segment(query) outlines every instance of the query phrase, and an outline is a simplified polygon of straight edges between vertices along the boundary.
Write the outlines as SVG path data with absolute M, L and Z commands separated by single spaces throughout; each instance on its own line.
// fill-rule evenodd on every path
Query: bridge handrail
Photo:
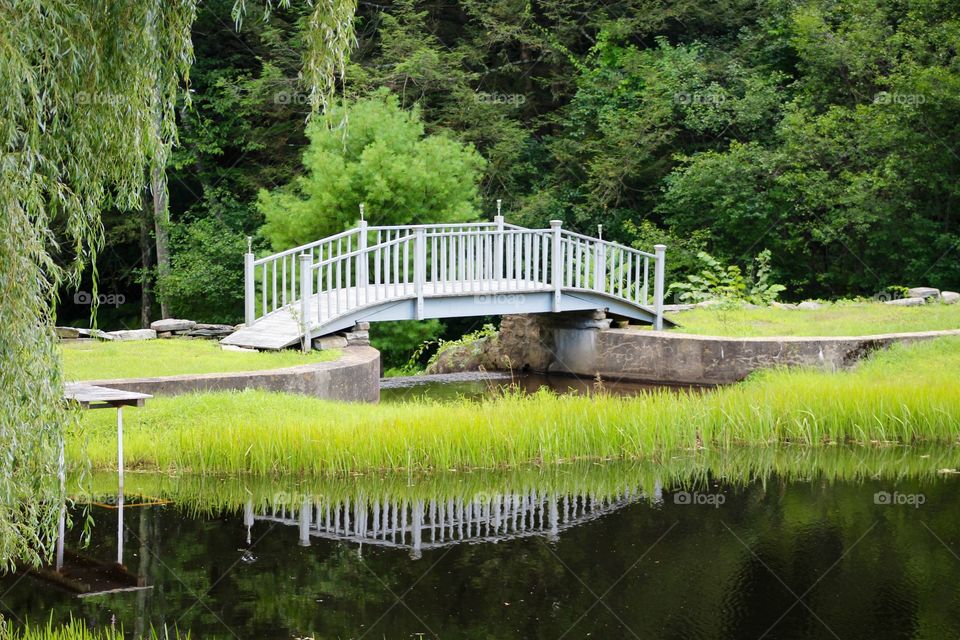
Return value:
M 310 300 L 315 299 L 317 321 L 397 297 L 416 298 L 416 317 L 421 319 L 425 295 L 471 295 L 492 292 L 553 291 L 553 309 L 559 311 L 564 290 L 588 290 L 641 306 L 649 306 L 651 284 L 656 328 L 662 327 L 664 258 L 665 246 L 657 245 L 654 253 L 563 229 L 560 221 L 551 221 L 551 228 L 529 228 L 506 223 L 500 215 L 492 222 L 480 222 L 369 226 L 362 220 L 356 228 L 257 259 L 249 246 L 245 259 L 245 314 L 247 325 L 298 302 L 304 334 L 312 330 Z

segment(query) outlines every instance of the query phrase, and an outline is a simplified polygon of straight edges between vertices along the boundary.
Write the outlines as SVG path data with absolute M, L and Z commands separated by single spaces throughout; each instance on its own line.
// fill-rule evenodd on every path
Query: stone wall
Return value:
M 452 349 L 443 354 L 431 371 L 437 373 L 485 369 L 571 374 L 584 377 L 668 384 L 716 385 L 740 381 L 758 369 L 785 366 L 816 367 L 831 371 L 851 366 L 874 351 L 898 343 L 906 343 L 949 335 L 960 335 L 960 330 L 847 337 L 802 337 L 732 338 L 610 327 L 610 322 L 598 313 L 591 315 L 552 314 L 504 317 L 499 335 L 458 350 Z
M 187 393 L 210 391 L 235 391 L 250 389 L 301 394 L 331 400 L 355 402 L 379 402 L 380 352 L 370 346 L 350 346 L 342 349 L 342 356 L 336 360 L 286 368 L 258 371 L 168 376 L 164 377 L 83 381 L 88 384 L 155 395 L 175 395 Z

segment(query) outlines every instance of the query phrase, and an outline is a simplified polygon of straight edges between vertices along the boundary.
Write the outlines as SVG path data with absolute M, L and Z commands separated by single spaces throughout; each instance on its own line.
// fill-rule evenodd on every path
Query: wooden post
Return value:
M 504 232 L 504 217 L 500 214 L 501 200 L 497 199 L 497 208 L 498 212 L 494 219 L 496 226 L 496 240 L 494 248 L 494 276 L 497 281 L 497 290 L 499 290 L 505 273 L 504 264 L 504 247 L 505 243 Z
M 312 258 L 309 252 L 300 254 L 299 258 L 300 264 L 300 290 L 301 295 L 300 306 L 302 342 L 302 350 L 305 354 L 310 351 L 312 347 L 312 340 L 310 334 L 309 311 L 309 300 L 312 295 Z M 339 296 L 339 291 L 335 291 L 334 294 Z
M 552 269 L 551 278 L 551 282 L 554 291 L 553 300 L 553 311 L 558 313 L 561 309 L 562 281 L 561 283 L 563 267 L 561 259 L 561 231 L 562 221 L 558 220 L 551 220 L 550 222 L 552 233 L 551 265 Z
M 117 431 L 118 453 L 118 469 L 119 487 L 123 487 L 124 468 L 123 437 L 123 407 L 118 405 L 117 408 Z
M 417 320 L 422 320 L 424 315 L 423 288 L 424 290 L 426 259 L 426 252 L 425 231 L 423 227 L 417 227 L 415 231 L 414 258 L 414 286 L 416 298 L 416 309 L 415 316 Z
M 255 319 L 255 293 L 254 270 L 254 255 L 252 251 L 252 237 L 247 236 L 248 251 L 245 255 L 244 281 L 245 287 L 245 293 L 244 297 L 245 307 L 245 323 L 248 327 L 252 325 Z
M 358 243 L 357 267 L 356 271 L 357 275 L 357 288 L 356 301 L 359 306 L 360 303 L 360 289 L 362 286 L 364 304 L 368 301 L 368 258 L 366 253 L 367 243 L 367 220 L 361 219 L 358 226 L 359 230 Z M 363 205 L 361 205 L 361 216 L 363 216 Z
M 655 271 L 654 290 L 655 312 L 655 330 L 659 331 L 663 329 L 664 286 L 665 266 L 665 257 L 666 245 L 659 244 L 654 246 L 655 254 Z

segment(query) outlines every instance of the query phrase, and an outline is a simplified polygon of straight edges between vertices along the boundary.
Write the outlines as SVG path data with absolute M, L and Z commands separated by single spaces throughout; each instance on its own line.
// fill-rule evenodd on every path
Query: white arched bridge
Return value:
M 652 253 L 562 229 L 560 221 L 552 221 L 549 229 L 533 229 L 507 224 L 499 214 L 492 222 L 429 225 L 369 226 L 362 220 L 356 228 L 310 243 L 257 259 L 249 250 L 245 257 L 245 326 L 222 341 L 226 344 L 261 349 L 280 349 L 298 344 L 308 351 L 314 338 L 351 328 L 358 322 L 367 322 L 605 309 L 610 314 L 663 328 L 665 245 L 656 245 Z

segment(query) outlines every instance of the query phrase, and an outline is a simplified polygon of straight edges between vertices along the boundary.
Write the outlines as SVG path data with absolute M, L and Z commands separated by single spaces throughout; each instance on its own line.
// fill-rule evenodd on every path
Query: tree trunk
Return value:
M 169 271 L 170 263 L 168 244 L 168 231 L 169 221 L 168 196 L 165 172 L 161 167 L 152 169 L 151 189 L 153 196 L 153 210 L 156 244 L 156 260 L 159 286 L 158 287 L 161 318 L 170 318 L 168 304 L 163 291 L 163 279 Z
M 149 193 L 146 189 L 143 194 L 140 223 L 140 242 L 141 264 L 141 324 L 142 328 L 148 328 L 152 320 L 153 292 L 152 279 L 153 255 L 150 234 L 150 223 L 153 217 L 152 210 L 152 203 Z

